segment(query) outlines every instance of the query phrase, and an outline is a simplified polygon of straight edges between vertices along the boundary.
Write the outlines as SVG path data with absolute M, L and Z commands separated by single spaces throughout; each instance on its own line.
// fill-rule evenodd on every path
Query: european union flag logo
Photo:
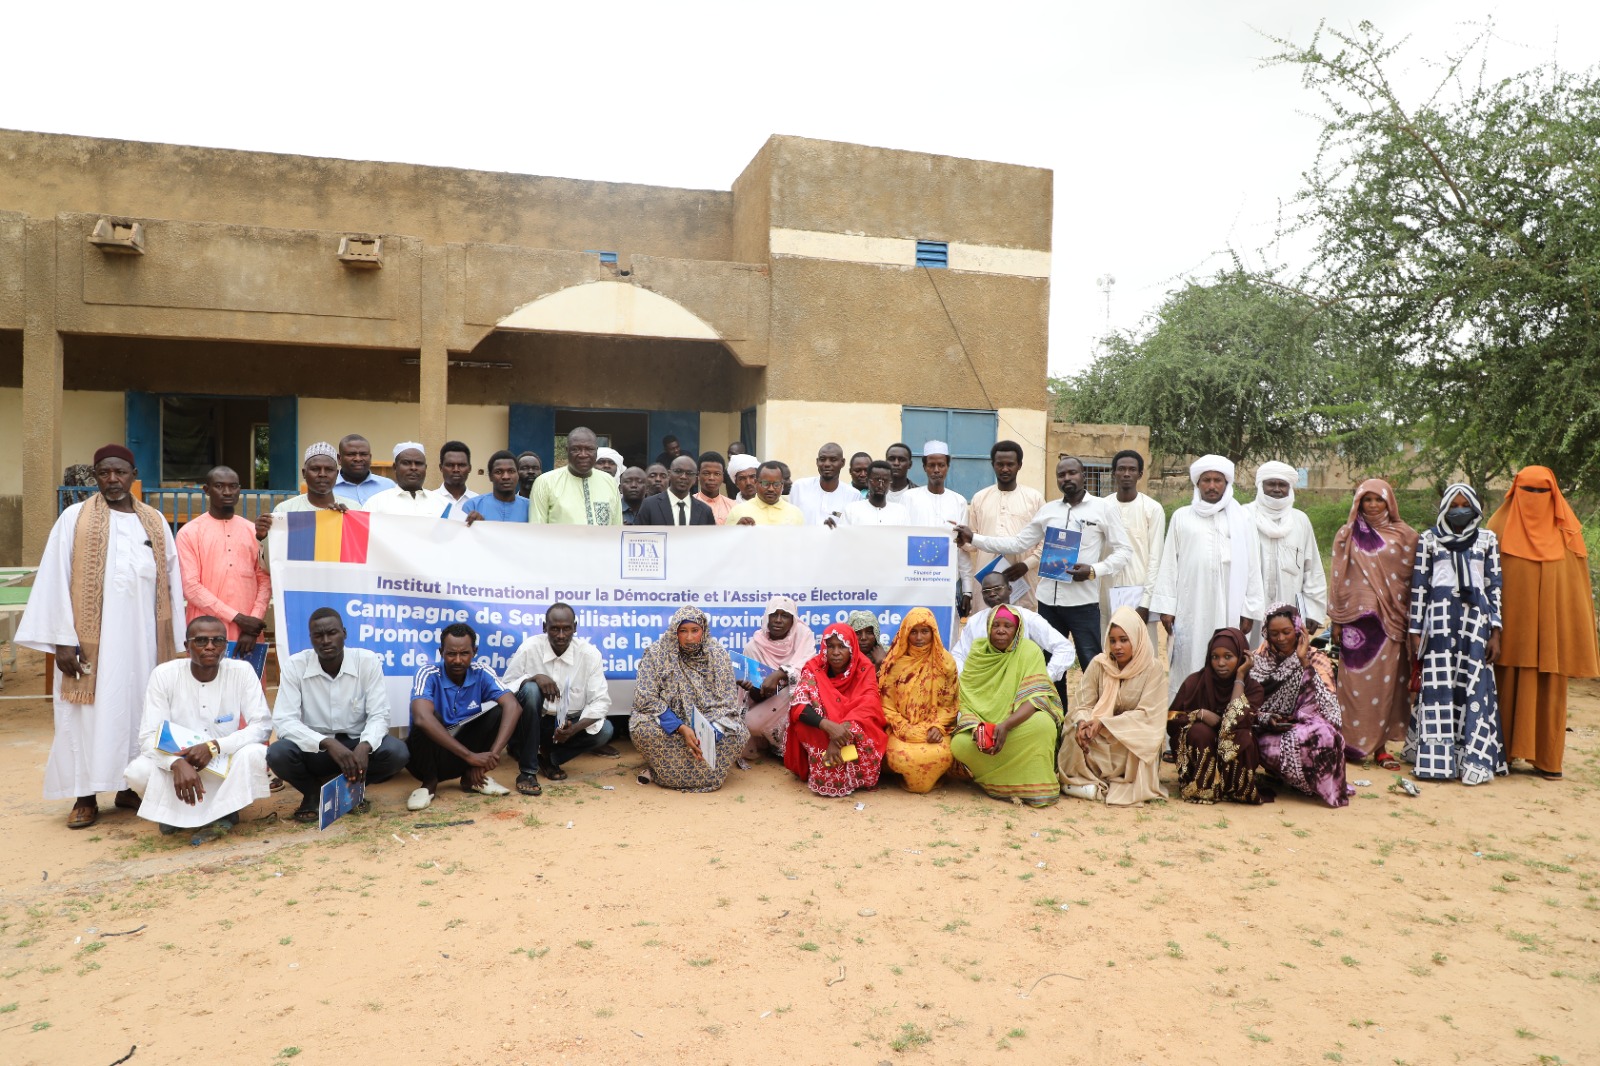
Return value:
M 949 537 L 931 536 L 909 536 L 907 543 L 907 566 L 945 566 L 949 564 L 951 543 Z

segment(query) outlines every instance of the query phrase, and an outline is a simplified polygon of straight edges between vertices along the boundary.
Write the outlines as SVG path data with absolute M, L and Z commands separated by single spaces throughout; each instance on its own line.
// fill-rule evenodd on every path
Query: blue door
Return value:
M 942 440 L 951 447 L 951 467 L 946 486 L 970 500 L 976 492 L 993 483 L 988 451 L 997 440 L 997 415 L 994 411 L 902 407 L 902 438 L 912 449 L 914 458 L 920 463 L 923 444 L 930 440 Z

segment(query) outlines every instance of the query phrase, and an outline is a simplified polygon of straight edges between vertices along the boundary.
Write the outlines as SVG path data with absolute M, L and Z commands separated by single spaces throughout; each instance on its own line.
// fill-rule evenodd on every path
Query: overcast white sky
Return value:
M 1130 329 L 1185 275 L 1208 273 L 1224 264 L 1226 247 L 1254 250 L 1269 240 L 1281 202 L 1293 197 L 1314 147 L 1313 100 L 1290 69 L 1259 67 L 1272 48 L 1261 32 L 1307 41 L 1321 18 L 1345 28 L 1370 18 L 1392 37 L 1413 36 L 1407 55 L 1417 68 L 1475 33 L 1468 23 L 1493 16 L 1498 37 L 1490 59 L 1506 73 L 1557 57 L 1572 69 L 1600 63 L 1600 5 L 1563 0 L 1391 0 L 1362 4 L 1341 0 L 1172 0 L 1092 6 L 1060 2 L 728 2 L 486 3 L 463 0 L 425 6 L 322 3 L 98 5 L 62 1 L 24 5 L 5 16 L 8 44 L 0 71 L 0 127 L 157 141 L 725 190 L 771 132 L 793 134 L 1050 167 L 1056 174 L 1050 363 L 1055 374 L 1082 368 L 1107 322 L 1098 276 L 1114 275 L 1109 324 Z

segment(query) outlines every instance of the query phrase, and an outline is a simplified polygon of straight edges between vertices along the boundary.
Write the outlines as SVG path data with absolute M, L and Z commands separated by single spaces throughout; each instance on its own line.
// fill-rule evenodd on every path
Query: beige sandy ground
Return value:
M 166 1063 L 796 1063 L 1600 1063 L 1600 744 L 1600 689 L 1589 685 L 1575 698 L 1567 781 L 1552 784 L 1521 773 L 1482 789 L 1425 785 L 1420 799 L 1387 793 L 1392 777 L 1374 772 L 1349 810 L 1329 811 L 1290 795 L 1265 808 L 1169 804 L 1115 811 L 1068 800 L 1045 812 L 1015 808 L 958 785 L 918 798 L 890 788 L 851 800 L 819 801 L 770 762 L 734 776 L 721 794 L 687 797 L 634 783 L 637 755 L 580 761 L 571 779 L 535 800 L 450 794 L 420 818 L 400 810 L 409 779 L 375 787 L 375 812 L 321 834 L 266 816 L 291 810 L 290 796 L 253 806 L 239 831 L 196 847 L 116 811 L 84 833 L 64 829 L 65 805 L 37 799 L 51 727 L 44 701 L 0 702 L 0 1063 L 108 1066 L 137 1044 L 131 1065 Z M 38 691 L 37 660 L 26 656 L 5 692 Z M 415 830 L 413 822 L 469 819 L 471 826 Z

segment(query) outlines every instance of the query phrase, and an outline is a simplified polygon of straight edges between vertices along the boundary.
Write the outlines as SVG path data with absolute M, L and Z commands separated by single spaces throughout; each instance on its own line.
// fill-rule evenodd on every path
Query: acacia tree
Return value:
M 1442 64 L 1433 95 L 1414 107 L 1403 103 L 1388 74 L 1400 47 L 1364 21 L 1353 34 L 1322 26 L 1304 47 L 1280 38 L 1274 62 L 1300 66 L 1304 85 L 1320 97 L 1325 112 L 1318 155 L 1306 176 L 1303 222 L 1317 234 L 1317 264 L 1295 288 L 1324 306 L 1345 308 L 1352 352 L 1387 372 L 1371 382 L 1439 477 L 1460 468 L 1479 486 L 1523 463 L 1547 464 L 1576 489 L 1600 489 L 1600 138 L 1600 86 L 1594 74 L 1562 71 L 1553 62 L 1510 78 L 1486 80 L 1483 71 L 1488 32 Z
M 1106 339 L 1106 350 L 1086 371 L 1071 380 L 1055 382 L 1060 413 L 1075 420 L 1149 425 L 1153 450 L 1170 455 L 1217 453 L 1235 460 L 1297 460 L 1336 449 L 1380 450 L 1374 433 L 1357 432 L 1373 420 L 1371 405 L 1348 399 L 1354 364 L 1340 359 L 1341 308 L 1327 306 L 1235 267 L 1206 282 L 1191 282 L 1172 292 L 1138 334 L 1118 334 Z

